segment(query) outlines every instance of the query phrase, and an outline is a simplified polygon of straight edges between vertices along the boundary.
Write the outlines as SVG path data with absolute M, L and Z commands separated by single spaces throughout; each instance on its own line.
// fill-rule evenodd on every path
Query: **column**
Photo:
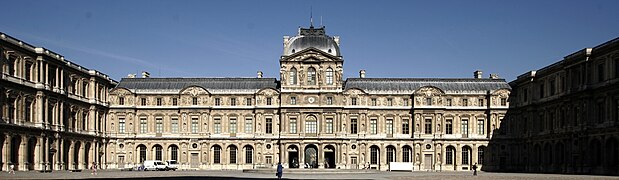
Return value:
M 3 165 L 7 168 L 3 168 L 8 170 L 10 165 L 9 164 L 9 163 L 11 159 L 11 151 L 12 147 L 11 144 L 12 140 L 12 136 L 10 134 L 6 134 L 5 139 L 3 151 L 2 153 L 3 153 L 4 160 Z
M 91 106 L 89 110 L 87 124 L 89 134 L 90 133 L 95 131 L 96 118 L 97 114 L 94 106 Z
M 85 169 L 84 166 L 85 164 L 83 163 L 86 163 L 84 157 L 85 149 L 85 145 L 86 145 L 83 141 L 79 141 L 80 143 L 80 148 L 78 150 L 78 154 L 77 152 L 78 158 L 78 169 Z
M 70 170 L 75 169 L 74 158 L 75 148 L 74 150 L 75 142 L 72 140 L 65 140 L 69 142 L 66 143 L 69 143 L 69 149 L 66 155 L 65 153 L 64 156 L 66 156 L 67 162 L 65 162 L 65 166 Z
M 34 120 L 36 126 L 39 127 L 43 127 L 44 125 L 45 120 L 43 119 L 46 117 L 43 110 L 46 106 L 44 105 L 46 104 L 45 101 L 46 101 L 43 97 L 43 93 L 42 91 L 38 91 L 36 95 L 36 104 L 35 109 L 36 113 L 36 117 L 32 117 L 36 120 Z M 49 113 L 48 111 L 47 113 Z
M 64 162 L 62 157 L 64 156 L 64 148 L 63 150 L 64 144 L 64 140 L 60 138 L 58 138 L 57 140 L 56 138 L 57 144 L 56 148 L 56 152 L 54 155 L 56 160 L 55 161 L 55 168 L 53 169 L 59 170 L 63 169 L 62 166 L 62 165 Z
M 60 125 L 60 130 L 64 130 L 66 129 L 66 125 L 64 123 L 64 102 L 60 101 L 58 101 L 58 103 L 59 107 L 60 107 L 58 112 L 59 116 L 59 118 L 58 118 L 56 123 L 59 127 Z
M 27 163 L 28 150 L 27 148 L 28 138 L 26 135 L 22 135 L 21 138 L 20 146 L 19 151 L 20 151 L 18 159 L 19 163 L 19 167 L 18 165 L 19 170 L 27 170 L 26 161 Z
M 44 146 L 43 141 L 43 137 L 41 136 L 37 138 L 37 142 L 33 152 L 32 153 L 34 156 L 34 170 L 42 170 L 44 166 L 43 162 L 44 158 L 43 151 L 42 153 Z
M 58 70 L 60 71 L 59 75 L 60 74 L 59 76 L 60 80 L 59 82 L 61 91 L 64 91 L 64 71 L 63 69 L 59 67 Z

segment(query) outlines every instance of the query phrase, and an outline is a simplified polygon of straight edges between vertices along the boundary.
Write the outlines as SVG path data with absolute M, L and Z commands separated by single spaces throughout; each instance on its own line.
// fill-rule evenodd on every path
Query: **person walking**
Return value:
M 11 163 L 9 166 L 9 174 L 15 174 L 14 169 L 15 165 L 14 167 L 14 164 Z
M 91 168 L 91 173 L 92 175 L 96 175 L 97 173 L 97 164 L 94 162 L 93 161 Z
M 473 171 L 474 171 L 473 174 L 475 176 L 477 176 L 477 167 L 478 169 L 477 164 L 476 162 L 472 167 Z
M 279 162 L 277 166 L 277 171 L 276 176 L 279 178 L 277 179 L 281 179 L 283 175 L 283 165 L 282 167 L 281 162 Z

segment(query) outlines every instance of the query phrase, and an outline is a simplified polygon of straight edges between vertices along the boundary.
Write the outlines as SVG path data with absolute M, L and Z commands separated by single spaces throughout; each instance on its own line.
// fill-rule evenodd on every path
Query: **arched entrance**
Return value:
M 305 166 L 307 166 L 307 168 L 318 168 L 318 154 L 317 147 L 314 145 L 307 145 L 305 149 Z
M 287 148 L 288 154 L 288 160 L 289 168 L 299 168 L 299 151 L 297 146 L 293 145 L 292 145 Z
M 73 159 L 73 169 L 78 170 L 76 169 L 80 169 L 79 166 L 79 154 L 81 146 L 81 144 L 78 140 L 75 144 L 74 148 Z
M 11 149 L 10 162 L 9 163 L 13 164 L 15 168 L 15 170 L 20 170 L 18 169 L 19 165 L 19 153 L 21 141 L 21 137 L 20 136 L 16 136 L 12 138 L 11 143 Z
M 336 158 L 335 154 L 336 154 L 335 148 L 331 145 L 327 145 L 323 150 L 324 152 L 325 168 L 336 168 Z
M 30 138 L 28 139 L 27 150 L 27 170 L 34 170 L 35 160 L 35 149 L 37 141 L 36 138 Z

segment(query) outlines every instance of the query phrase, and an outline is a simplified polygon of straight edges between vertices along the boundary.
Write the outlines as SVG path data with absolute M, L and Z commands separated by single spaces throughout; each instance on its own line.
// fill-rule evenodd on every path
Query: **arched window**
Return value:
M 454 158 L 455 148 L 452 146 L 448 146 L 446 149 L 446 156 L 445 158 L 446 164 L 451 165 L 454 163 L 455 156 Z
M 480 164 L 484 164 L 484 159 L 485 161 L 484 156 L 485 154 L 484 153 L 486 148 L 485 146 L 481 146 L 479 147 L 478 148 L 478 162 L 476 163 Z
M 388 146 L 387 149 L 387 162 L 396 162 L 396 155 L 395 148 L 392 146 Z
M 245 146 L 245 164 L 252 164 L 253 162 L 253 147 L 249 146 Z
M 314 133 L 313 134 L 317 133 L 317 120 L 315 116 L 309 116 L 306 118 L 305 125 L 305 133 L 310 134 Z
M 410 146 L 404 146 L 403 149 L 402 154 L 403 162 L 411 162 L 411 156 L 412 150 Z
M 326 84 L 329 85 L 333 85 L 333 69 L 329 68 L 328 68 L 326 72 Z
M 378 164 L 379 162 L 379 151 L 380 151 L 378 147 L 377 146 L 374 146 L 370 147 L 370 163 L 373 164 Z
M 140 145 L 139 148 L 139 159 L 140 157 L 139 162 L 141 163 L 146 160 L 146 146 L 142 145 Z
M 230 159 L 229 163 L 232 164 L 236 164 L 237 162 L 237 147 L 235 146 L 230 146 L 229 149 L 230 150 L 229 153 L 229 161 Z
M 170 159 L 173 160 L 174 160 L 178 162 L 178 147 L 176 146 L 171 146 L 171 155 Z
M 155 160 L 160 160 L 161 162 L 162 158 L 162 147 L 158 145 L 156 146 L 155 147 Z
M 310 85 L 315 85 L 316 83 L 316 72 L 315 68 L 311 67 L 309 69 L 308 67 L 307 76 L 307 84 Z
M 213 163 L 216 164 L 220 164 L 221 162 L 221 147 L 217 146 L 214 146 L 213 149 Z
M 462 163 L 463 165 L 467 165 L 470 164 L 471 151 L 470 147 L 466 146 L 465 145 L 462 149 Z
M 296 85 L 297 83 L 297 72 L 296 68 L 292 68 L 289 72 L 289 85 Z

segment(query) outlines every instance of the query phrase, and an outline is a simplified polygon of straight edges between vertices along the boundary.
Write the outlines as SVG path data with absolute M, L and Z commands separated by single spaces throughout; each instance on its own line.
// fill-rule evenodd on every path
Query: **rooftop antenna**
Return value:
M 322 28 L 323 25 L 322 14 L 320 17 L 320 25 Z
M 310 27 L 313 27 L 313 8 L 311 5 L 310 10 Z

